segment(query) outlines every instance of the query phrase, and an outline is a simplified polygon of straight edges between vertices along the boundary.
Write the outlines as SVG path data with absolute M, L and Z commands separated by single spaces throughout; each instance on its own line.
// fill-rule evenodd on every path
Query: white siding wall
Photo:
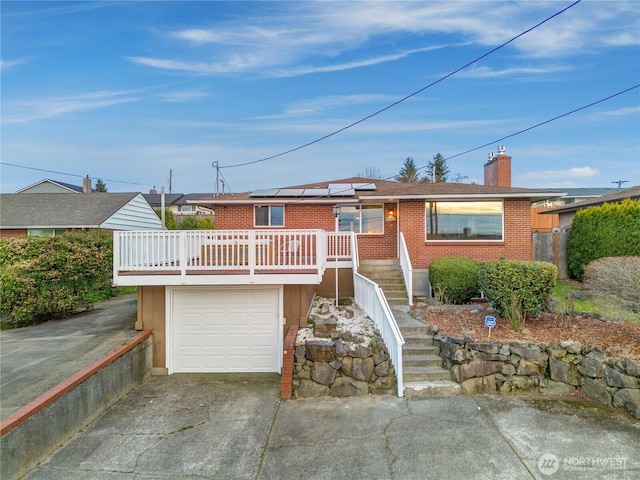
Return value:
M 155 212 L 141 194 L 139 194 L 103 223 L 100 227 L 113 230 L 123 230 L 127 231 L 134 230 L 163 230 L 161 221 Z

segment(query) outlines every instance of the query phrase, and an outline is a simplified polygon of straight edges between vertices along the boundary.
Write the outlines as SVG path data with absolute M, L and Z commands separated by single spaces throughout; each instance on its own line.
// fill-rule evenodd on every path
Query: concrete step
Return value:
M 391 306 L 401 306 L 408 305 L 408 297 L 404 297 L 406 298 L 387 298 L 387 303 Z
M 405 336 L 401 329 L 405 341 L 405 345 L 433 345 L 433 335 L 426 333 L 412 333 Z
M 429 334 L 429 328 L 425 325 L 423 325 L 418 326 L 401 326 L 400 329 L 404 337 L 408 336 L 415 333 L 416 334 L 420 333 L 421 334 Z
M 406 343 L 403 347 L 403 358 L 410 356 L 430 355 L 439 356 L 439 350 L 437 346 L 429 345 L 406 345 Z
M 442 359 L 439 355 L 429 354 L 419 354 L 417 355 L 414 354 L 410 355 L 403 355 L 403 368 L 414 367 L 442 367 Z
M 405 368 L 403 367 L 403 378 L 404 382 L 426 381 L 451 380 L 451 375 L 449 371 L 440 367 L 409 367 Z
M 404 397 L 418 398 L 441 397 L 461 395 L 462 391 L 461 386 L 453 381 L 443 380 L 439 380 L 435 381 L 415 382 L 408 382 L 404 384 Z

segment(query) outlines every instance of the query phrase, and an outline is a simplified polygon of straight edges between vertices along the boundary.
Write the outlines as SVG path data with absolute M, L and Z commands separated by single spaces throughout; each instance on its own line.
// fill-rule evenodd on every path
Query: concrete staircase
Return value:
M 401 305 L 405 306 L 409 304 L 405 283 L 399 260 L 395 259 L 385 259 L 383 260 L 361 260 L 358 272 L 364 276 L 377 283 L 383 291 L 390 306 Z
M 404 397 L 426 397 L 451 396 L 461 394 L 461 388 L 458 383 L 451 381 L 450 372 L 442 367 L 442 359 L 439 355 L 439 349 L 435 344 L 425 325 L 408 315 L 408 307 L 392 307 L 392 310 L 405 341 L 403 349 L 403 365 Z
M 450 372 L 442 367 L 442 359 L 439 355 L 439 350 L 425 325 L 408 314 L 409 302 L 401 268 L 398 260 L 360 260 L 359 273 L 377 283 L 383 291 L 392 310 L 405 341 L 403 349 L 403 367 L 404 397 L 430 397 L 459 395 L 462 389 L 458 383 L 451 381 Z

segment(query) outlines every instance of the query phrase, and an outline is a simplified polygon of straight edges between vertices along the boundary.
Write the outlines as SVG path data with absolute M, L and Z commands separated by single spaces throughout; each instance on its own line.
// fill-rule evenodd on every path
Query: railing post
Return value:
M 181 231 L 179 234 L 179 259 L 181 275 L 183 279 L 186 277 L 187 265 L 188 261 L 187 250 L 187 231 Z
M 120 267 L 120 256 L 121 258 L 120 249 L 120 232 L 114 230 L 113 235 L 113 284 L 116 285 L 118 284 L 118 274 Z
M 256 248 L 257 244 L 256 239 L 256 234 L 255 230 L 250 230 L 248 237 L 248 259 L 247 259 L 249 267 L 249 274 L 253 277 L 255 273 L 256 261 Z

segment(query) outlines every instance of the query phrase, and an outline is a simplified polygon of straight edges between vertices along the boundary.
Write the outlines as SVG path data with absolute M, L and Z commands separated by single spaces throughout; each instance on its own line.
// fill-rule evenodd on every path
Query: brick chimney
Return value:
M 92 184 L 91 180 L 88 175 L 83 179 L 83 193 L 91 193 L 92 191 Z
M 154 186 L 150 189 L 149 194 L 157 194 L 157 190 L 156 190 L 155 186 Z
M 511 157 L 506 154 L 505 146 L 498 146 L 498 156 L 494 155 L 493 152 L 490 153 L 488 162 L 484 166 L 484 185 L 489 186 L 494 186 L 511 187 Z

